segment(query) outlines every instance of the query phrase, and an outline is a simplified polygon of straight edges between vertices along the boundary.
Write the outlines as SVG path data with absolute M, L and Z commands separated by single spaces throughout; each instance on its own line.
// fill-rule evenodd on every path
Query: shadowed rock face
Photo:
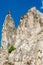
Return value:
M 15 28 L 13 19 L 12 19 L 10 14 L 9 14 L 6 16 L 2 31 L 2 45 L 4 49 L 4 50 L 0 50 L 2 51 L 0 55 L 1 56 L 0 60 L 1 64 L 1 65 L 5 64 L 3 65 L 43 65 L 43 14 L 38 11 L 35 7 L 34 7 L 30 9 L 25 15 L 21 17 L 20 22 L 20 23 L 17 29 Z M 8 51 L 5 51 L 8 50 L 8 45 L 11 45 L 9 46 L 14 45 L 16 48 L 16 50 L 12 51 L 9 55 Z M 2 57 L 3 56 L 3 59 Z

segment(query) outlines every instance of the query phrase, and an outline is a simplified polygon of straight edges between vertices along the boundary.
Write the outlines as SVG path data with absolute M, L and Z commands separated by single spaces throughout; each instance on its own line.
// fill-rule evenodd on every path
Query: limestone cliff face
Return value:
M 43 13 L 41 13 L 34 7 L 30 9 L 25 15 L 21 17 L 20 22 L 20 23 L 17 29 L 15 29 L 14 23 L 13 19 L 12 19 L 10 14 L 8 14 L 6 18 L 5 19 L 5 20 L 2 31 L 2 45 L 4 49 L 8 49 L 8 45 L 10 44 L 10 46 L 13 45 L 15 45 L 16 49 L 17 50 L 12 51 L 9 55 L 9 53 L 6 53 L 8 52 L 4 50 L 3 52 L 3 49 L 0 55 L 1 56 L 0 61 L 1 65 L 43 65 Z M 3 55 L 3 59 L 2 57 Z M 7 60 L 6 58 L 7 56 Z M 4 59 L 6 60 L 3 60 Z
M 38 11 L 35 7 L 30 9 L 24 16 L 21 17 L 21 19 L 20 19 L 20 25 L 18 26 L 18 29 L 17 29 L 16 42 L 15 42 L 15 45 L 17 49 L 16 49 L 16 51 L 14 52 L 14 51 L 9 55 L 9 62 L 10 62 L 16 65 L 18 64 L 18 65 L 43 65 L 43 14 Z M 13 60 L 12 57 L 14 57 Z M 11 58 L 12 60 L 10 60 Z M 15 61 L 14 61 L 15 58 Z M 15 56 L 15 57 L 14 57 Z
M 5 19 L 2 30 L 2 43 L 3 49 L 7 49 L 9 45 L 15 44 L 15 36 L 16 34 L 15 25 L 10 13 L 9 12 Z
M 43 15 L 34 7 L 30 9 L 25 15 L 21 17 L 20 21 L 20 25 L 18 27 L 17 32 L 17 36 L 15 36 L 19 39 L 15 42 L 17 42 L 18 41 L 18 43 L 16 44 L 18 44 L 23 40 L 23 42 L 25 38 L 25 41 L 28 41 L 27 43 L 29 43 L 28 39 L 29 41 L 29 39 L 33 34 L 33 36 L 38 34 L 41 30 L 43 27 Z M 18 40 L 21 40 L 20 42 Z M 41 15 L 42 15 L 42 16 L 41 17 Z M 17 46 L 17 45 L 16 45 L 16 46 Z

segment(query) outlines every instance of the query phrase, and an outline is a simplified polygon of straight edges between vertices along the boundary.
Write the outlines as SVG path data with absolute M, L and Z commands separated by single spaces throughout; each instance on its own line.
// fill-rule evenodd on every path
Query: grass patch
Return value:
M 10 54 L 13 50 L 17 50 L 16 49 L 13 45 L 9 47 L 11 48 L 8 49 L 8 51 Z

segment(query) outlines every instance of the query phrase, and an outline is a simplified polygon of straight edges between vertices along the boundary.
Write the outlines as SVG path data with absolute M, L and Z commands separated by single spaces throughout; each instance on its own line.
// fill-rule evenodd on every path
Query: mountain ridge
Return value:
M 3 65 L 43 65 L 43 14 L 42 14 L 38 11 L 36 11 L 38 10 L 34 7 L 30 9 L 25 15 L 21 17 L 20 22 L 20 23 L 17 29 L 16 28 L 13 20 L 11 16 L 10 18 L 9 15 L 7 19 L 5 17 L 5 20 L 2 31 L 2 46 L 0 54 L 0 64 Z M 7 51 L 9 51 L 9 47 L 11 52 L 11 48 L 13 44 L 13 49 L 14 47 L 17 48 L 10 53 Z

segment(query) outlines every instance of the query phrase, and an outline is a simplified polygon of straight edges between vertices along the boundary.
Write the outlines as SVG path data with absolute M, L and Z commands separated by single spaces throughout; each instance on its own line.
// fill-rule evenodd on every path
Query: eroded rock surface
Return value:
M 2 45 L 3 49 L 6 49 L 7 51 L 8 46 L 14 44 L 15 43 L 15 39 L 16 31 L 15 25 L 10 13 L 9 12 L 5 19 L 3 26 L 2 33 Z
M 15 50 L 10 53 L 7 52 L 9 51 L 6 51 L 6 49 L 3 50 L 1 48 L 0 59 L 0 65 L 43 65 L 43 13 L 41 13 L 34 7 L 30 9 L 25 15 L 21 17 L 20 22 L 20 24 L 16 30 L 15 29 L 14 25 L 10 24 L 10 27 L 8 24 L 10 23 L 10 21 L 8 22 L 6 19 L 5 23 L 7 21 L 7 25 L 5 24 L 3 28 L 5 28 L 3 30 L 6 28 L 8 28 L 8 29 L 5 30 L 9 30 L 9 31 L 10 33 L 9 33 L 5 32 L 4 33 L 7 34 L 5 33 L 9 34 L 7 36 L 6 35 L 4 36 L 6 38 L 3 38 L 3 37 L 2 35 L 2 40 L 3 39 L 5 40 L 6 44 L 5 45 L 7 44 L 8 46 L 8 41 L 10 44 L 10 45 L 14 45 L 16 48 L 16 50 Z M 11 35 L 12 36 L 13 36 L 12 33 L 14 33 L 14 38 L 10 37 L 12 38 L 9 37 L 11 36 L 9 36 L 11 32 Z M 13 41 L 13 38 L 15 40 L 13 44 L 13 42 L 11 43 L 10 42 L 12 41 L 9 41 L 9 39 L 11 40 Z M 9 49 L 8 48 L 6 45 L 5 47 L 3 48 L 7 48 L 7 50 Z M 7 41 L 6 41 L 7 37 L 8 39 Z M 5 50 L 5 52 L 3 52 L 4 50 Z M 9 16 L 8 19 L 9 20 Z M 16 31 L 16 35 L 15 33 Z M 5 53 L 5 57 L 4 55 Z M 3 59 L 4 57 L 4 61 Z M 3 33 L 2 34 L 4 35 Z M 8 27 L 9 26 L 9 28 Z

